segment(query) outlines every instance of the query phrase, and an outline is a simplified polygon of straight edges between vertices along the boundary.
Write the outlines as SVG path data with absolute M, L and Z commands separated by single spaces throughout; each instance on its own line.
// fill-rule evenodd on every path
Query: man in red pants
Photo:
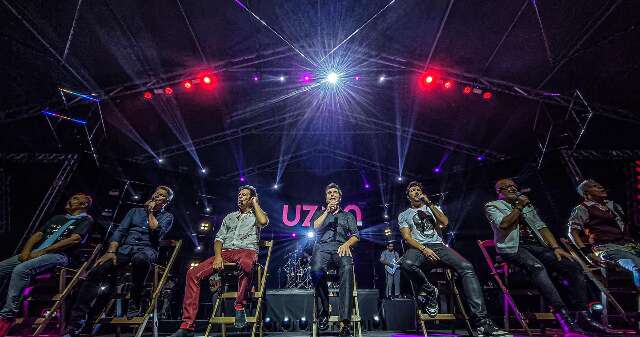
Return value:
M 174 333 L 171 337 L 190 337 L 194 335 L 195 321 L 198 308 L 200 291 L 200 281 L 216 272 L 221 271 L 225 262 L 237 263 L 240 268 L 240 274 L 238 280 L 238 290 L 235 305 L 235 328 L 243 328 L 246 324 L 246 316 L 244 308 L 246 301 L 246 294 L 251 285 L 251 274 L 253 266 L 257 259 L 259 234 L 261 229 L 268 224 L 268 217 L 259 205 L 257 193 L 254 187 L 247 185 L 239 188 L 237 202 L 239 210 L 228 214 L 224 219 L 215 239 L 214 248 L 214 256 L 204 261 L 187 272 L 184 298 L 182 323 L 179 330 Z

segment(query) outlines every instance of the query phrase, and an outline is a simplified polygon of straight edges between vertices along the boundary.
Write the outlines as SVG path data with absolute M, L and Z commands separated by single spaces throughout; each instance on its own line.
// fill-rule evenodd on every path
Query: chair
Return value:
M 495 247 L 495 242 L 492 240 L 478 240 L 477 243 L 480 248 L 489 268 L 491 274 L 494 278 L 503 295 L 503 300 L 504 322 L 505 329 L 509 330 L 510 316 L 512 310 L 516 318 L 528 335 L 532 333 L 529 327 L 529 322 L 518 308 L 508 288 L 510 269 L 508 264 L 503 261 L 496 263 L 489 253 L 488 248 Z M 553 314 L 549 312 L 534 312 L 528 314 L 539 321 L 555 321 Z M 520 293 L 524 295 L 539 295 L 539 291 L 527 289 Z M 504 281 L 501 279 L 500 274 L 504 276 Z M 543 303 L 541 302 L 541 308 L 543 308 Z
M 561 241 L 565 248 L 574 258 L 576 262 L 580 265 L 588 279 L 597 287 L 600 292 L 601 300 L 601 304 L 603 305 L 602 318 L 603 324 L 608 325 L 608 303 L 610 302 L 614 309 L 619 313 L 623 320 L 638 329 L 638 322 L 628 316 L 617 300 L 612 295 L 608 286 L 609 272 L 618 270 L 618 267 L 614 264 L 605 262 L 604 266 L 591 266 L 589 262 L 580 254 L 578 254 L 573 244 L 569 241 L 563 238 Z M 640 312 L 640 296 L 635 290 L 638 305 L 638 309 Z M 599 273 L 601 277 L 597 277 L 595 273 Z
M 108 316 L 117 300 L 127 299 L 129 294 L 117 293 L 111 298 L 108 304 L 104 309 L 95 322 L 95 324 L 108 324 L 116 326 L 116 336 L 120 336 L 122 326 L 129 326 L 135 328 L 135 337 L 141 337 L 151 317 L 153 320 L 153 333 L 154 337 L 158 337 L 158 326 L 157 303 L 158 299 L 169 276 L 182 245 L 182 240 L 175 241 L 171 240 L 168 241 L 164 240 L 160 242 L 160 247 L 171 247 L 172 249 L 168 262 L 165 266 L 157 264 L 153 264 L 153 279 L 151 289 L 152 291 L 150 303 L 143 315 L 129 319 L 126 317 Z
M 250 299 L 255 300 L 256 304 L 255 315 L 247 317 L 247 323 L 252 324 L 251 337 L 255 337 L 259 328 L 259 335 L 262 337 L 264 330 L 262 317 L 263 311 L 264 300 L 266 293 L 266 280 L 269 270 L 269 266 L 273 245 L 273 240 L 259 242 L 260 248 L 267 248 L 267 254 L 264 266 L 257 263 L 257 284 L 256 290 L 250 292 Z M 220 325 L 222 336 L 227 337 L 226 326 L 235 324 L 235 316 L 224 316 L 222 308 L 224 299 L 235 299 L 237 294 L 235 291 L 228 291 L 231 279 L 236 279 L 233 277 L 225 277 L 237 270 L 238 266 L 234 263 L 225 263 L 222 273 L 222 285 L 218 290 L 212 313 L 204 336 L 208 337 L 212 331 L 213 325 Z
M 416 299 L 418 294 L 416 294 L 413 282 L 410 282 L 414 296 L 417 318 L 421 328 L 424 337 L 428 337 L 428 331 L 426 325 L 426 321 L 455 321 L 459 319 L 458 314 L 460 315 L 465 324 L 465 327 L 470 337 L 475 335 L 474 334 L 470 321 L 463 304 L 461 296 L 455 282 L 452 270 L 447 267 L 435 269 L 444 272 L 445 278 L 449 286 L 449 295 L 450 293 L 449 301 L 454 303 L 452 313 L 439 313 L 434 317 L 429 316 L 428 314 L 424 313 Z M 456 312 L 456 307 L 460 311 Z
M 358 300 L 357 285 L 354 268 L 352 266 L 353 287 L 353 291 L 352 295 L 353 299 L 353 306 L 351 318 L 350 322 L 352 325 L 353 331 L 357 333 L 357 337 L 362 337 L 362 319 L 360 313 L 359 303 Z M 314 291 L 313 311 L 312 328 L 312 337 L 317 337 L 319 334 L 318 320 L 317 309 L 318 305 L 317 301 L 317 297 Z M 340 321 L 340 317 L 336 315 L 329 315 L 329 322 L 336 323 Z M 338 292 L 332 292 L 330 289 L 329 297 L 337 297 L 339 296 Z M 329 310 L 331 313 L 331 304 Z M 337 271 L 335 274 L 337 275 Z
M 65 267 L 56 267 L 53 274 L 57 276 L 58 284 L 56 293 L 50 296 L 42 297 L 31 295 L 25 300 L 30 303 L 36 301 L 44 301 L 51 302 L 50 306 L 44 308 L 42 317 L 37 318 L 32 324 L 35 329 L 34 336 L 40 335 L 56 315 L 58 315 L 57 326 L 57 331 L 60 332 L 64 330 L 64 315 L 66 310 L 65 306 L 67 297 L 72 291 L 75 286 L 89 268 L 98 254 L 102 246 L 101 244 L 89 245 L 91 248 L 84 250 L 87 254 L 84 262 L 76 269 Z M 20 324 L 29 322 L 28 313 L 26 309 L 24 317 L 16 320 L 16 324 Z

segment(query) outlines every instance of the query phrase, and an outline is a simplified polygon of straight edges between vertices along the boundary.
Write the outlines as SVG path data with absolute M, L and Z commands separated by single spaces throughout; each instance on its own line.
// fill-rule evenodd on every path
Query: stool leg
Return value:
M 455 301 L 463 317 L 467 331 L 471 337 L 474 335 L 472 326 L 471 325 L 463 303 L 459 292 L 452 274 L 451 270 L 447 269 L 446 276 L 450 284 Z

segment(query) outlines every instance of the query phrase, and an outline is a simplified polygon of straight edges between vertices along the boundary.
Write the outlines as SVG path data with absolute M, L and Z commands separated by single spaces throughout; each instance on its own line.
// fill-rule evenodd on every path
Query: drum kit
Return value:
M 311 268 L 310 263 L 310 256 L 304 252 L 304 249 L 298 248 L 287 254 L 284 259 L 286 261 L 281 269 L 286 275 L 286 288 L 291 289 L 311 289 L 312 285 L 310 271 Z

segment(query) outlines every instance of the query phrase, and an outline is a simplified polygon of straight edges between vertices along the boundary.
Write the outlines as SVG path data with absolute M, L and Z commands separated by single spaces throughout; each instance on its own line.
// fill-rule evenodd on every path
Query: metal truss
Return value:
M 577 150 L 569 153 L 574 159 L 585 160 L 585 159 L 592 160 L 636 160 L 640 159 L 640 149 L 620 150 L 613 150 Z
M 22 164 L 25 163 L 58 163 L 77 159 L 78 154 L 51 153 L 0 153 L 0 161 L 3 161 Z

